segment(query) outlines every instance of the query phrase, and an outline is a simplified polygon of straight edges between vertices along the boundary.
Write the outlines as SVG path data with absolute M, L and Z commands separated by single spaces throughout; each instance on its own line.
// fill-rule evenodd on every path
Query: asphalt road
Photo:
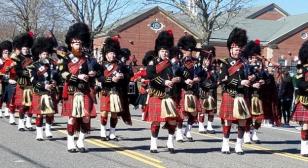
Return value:
M 92 120 L 92 131 L 87 137 L 86 141 L 87 153 L 78 153 L 72 154 L 67 152 L 65 131 L 66 125 L 66 120 L 57 115 L 56 119 L 56 123 L 53 127 L 53 131 L 54 137 L 52 141 L 46 140 L 40 142 L 35 140 L 35 131 L 18 132 L 17 127 L 9 125 L 8 120 L 4 118 L 0 119 L 0 167 L 4 168 L 15 167 L 21 168 L 28 167 L 55 167 L 59 168 L 76 167 L 141 167 L 178 167 L 201 168 L 208 167 L 243 168 L 247 167 L 262 168 L 308 168 L 308 159 L 299 155 L 300 139 L 299 131 L 293 127 L 289 128 L 261 128 L 259 134 L 262 144 L 244 145 L 245 155 L 241 156 L 234 153 L 227 155 L 221 154 L 220 150 L 222 134 L 219 119 L 215 118 L 215 124 L 216 134 L 199 134 L 196 126 L 193 130 L 193 136 L 196 142 L 175 143 L 176 153 L 170 155 L 166 148 L 167 130 L 160 129 L 158 145 L 160 153 L 154 154 L 149 153 L 150 133 L 149 128 L 150 124 L 141 120 L 140 113 L 133 110 L 133 126 L 127 126 L 119 119 L 117 134 L 120 140 L 104 142 L 99 139 L 100 132 L 99 117 Z M 231 136 L 231 146 L 233 151 L 235 139 L 237 135 L 234 132 Z

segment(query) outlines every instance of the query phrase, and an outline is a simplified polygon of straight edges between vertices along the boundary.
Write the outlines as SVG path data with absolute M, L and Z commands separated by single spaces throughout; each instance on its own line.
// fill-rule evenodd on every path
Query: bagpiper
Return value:
M 243 47 L 247 44 L 247 39 L 246 30 L 238 28 L 234 28 L 230 34 L 227 41 L 227 45 L 229 53 L 229 57 L 222 60 L 221 71 L 220 76 L 222 84 L 222 98 L 220 110 L 220 117 L 222 121 L 223 133 L 223 139 L 221 151 L 225 154 L 230 154 L 229 139 L 231 127 L 232 122 L 238 122 L 238 135 L 235 147 L 235 152 L 240 155 L 244 154 L 242 147 L 243 141 L 244 130 L 246 125 L 246 121 L 251 117 L 248 106 L 249 99 L 249 95 L 247 90 L 250 86 L 250 81 L 248 80 L 247 67 L 248 63 L 246 59 L 241 56 L 241 51 Z
M 186 130 L 185 128 L 184 134 L 189 142 L 194 142 L 191 132 L 193 124 L 197 121 L 198 111 L 201 111 L 201 108 L 199 100 L 199 83 L 201 80 L 202 74 L 202 70 L 200 66 L 196 66 L 199 62 L 197 58 L 193 56 L 193 52 L 197 49 L 196 48 L 197 43 L 195 39 L 192 35 L 185 35 L 179 39 L 177 46 L 182 53 L 181 66 L 182 75 L 181 76 L 181 87 L 180 96 L 181 98 L 179 102 L 180 108 L 180 116 L 177 127 L 176 137 L 176 141 L 183 142 L 183 131 L 182 133 L 183 122 L 186 117 L 188 118 L 187 123 Z
M 249 57 L 250 71 L 251 75 L 254 75 L 255 77 L 254 81 L 251 81 L 251 85 L 250 92 L 251 95 L 250 100 L 250 109 L 251 115 L 252 117 L 247 121 L 244 136 L 244 143 L 249 144 L 251 143 L 251 139 L 254 143 L 260 144 L 260 141 L 257 135 L 257 131 L 261 126 L 261 124 L 264 118 L 263 103 L 265 100 L 261 99 L 261 89 L 264 85 L 265 84 L 266 76 L 264 70 L 264 62 L 263 58 L 261 54 L 260 40 L 256 39 L 258 40 L 248 42 L 243 52 Z
M 215 130 L 213 129 L 212 124 L 214 120 L 214 114 L 216 113 L 217 105 L 217 76 L 215 72 L 216 71 L 214 66 L 213 65 L 213 60 L 215 57 L 215 48 L 211 46 L 203 46 L 199 53 L 201 67 L 204 75 L 202 75 L 201 81 L 199 85 L 199 92 L 201 107 L 202 112 L 199 112 L 198 117 L 199 128 L 198 129 L 199 133 L 207 133 L 214 134 Z M 208 118 L 207 127 L 205 131 L 204 124 L 205 114 L 207 114 Z
M 104 45 L 102 49 L 102 53 L 105 61 L 102 66 L 101 71 L 101 75 L 98 80 L 99 80 L 101 86 L 100 99 L 101 123 L 101 131 L 100 133 L 102 141 L 113 140 L 118 140 L 116 134 L 116 127 L 118 120 L 118 116 L 121 116 L 123 120 L 126 124 L 131 125 L 131 120 L 130 113 L 128 107 L 128 101 L 127 92 L 128 84 L 130 77 L 128 70 L 125 65 L 118 60 L 120 53 L 120 46 L 119 39 L 115 37 L 110 37 L 105 40 Z M 109 137 L 107 137 L 106 128 L 109 113 L 111 114 L 110 119 L 110 124 Z
M 79 152 L 83 153 L 87 151 L 84 144 L 85 134 L 90 132 L 90 125 L 91 118 L 96 116 L 93 97 L 91 95 L 91 89 L 88 82 L 89 81 L 89 77 L 93 75 L 89 69 L 88 61 L 85 54 L 83 52 L 85 48 L 89 48 L 91 43 L 90 38 L 90 33 L 89 29 L 87 25 L 83 23 L 76 23 L 70 26 L 66 36 L 65 41 L 68 46 L 70 53 L 68 56 L 69 60 L 68 64 L 64 65 L 65 67 L 61 73 L 62 77 L 65 81 L 63 89 L 63 99 L 62 116 L 68 116 L 67 133 L 67 146 L 68 152 L 72 153 Z M 75 146 L 74 137 L 75 132 L 79 132 L 79 136 Z
M 177 115 L 176 109 L 176 105 L 172 97 L 172 91 L 174 84 L 180 82 L 180 77 L 174 77 L 172 70 L 172 65 L 169 59 L 169 49 L 173 46 L 174 42 L 172 31 L 161 31 L 155 41 L 155 59 L 149 59 L 148 65 L 146 68 L 147 72 L 147 76 L 150 81 L 149 86 L 149 95 L 147 109 L 145 113 L 145 120 L 151 122 L 151 134 L 150 153 L 158 153 L 157 144 L 157 140 L 161 122 L 167 122 L 167 128 L 169 133 L 167 143 L 167 147 L 170 153 L 175 153 L 173 141 L 173 136 L 175 132 Z
M 56 65 L 51 61 L 50 57 L 53 51 L 53 46 L 52 41 L 48 38 L 43 37 L 35 38 L 34 44 L 32 47 L 32 54 L 36 61 L 29 67 L 31 76 L 31 82 L 33 87 L 32 102 L 32 111 L 35 116 L 36 114 L 36 123 L 35 121 L 36 129 L 36 140 L 41 141 L 43 140 L 43 121 L 44 115 L 46 120 L 45 129 L 45 134 L 48 139 L 52 139 L 51 126 L 54 119 L 54 115 L 57 111 L 57 103 L 56 99 L 58 92 L 57 87 L 60 78 L 57 70 L 56 69 Z
M 305 42 L 304 42 L 299 51 L 299 59 L 301 63 L 301 67 L 298 71 L 295 77 L 295 86 L 298 90 L 297 91 L 295 102 L 295 111 L 292 116 L 292 120 L 295 121 L 299 122 L 302 124 L 301 135 L 301 155 L 305 157 L 308 157 L 308 41 L 307 41 Z
M 11 101 L 14 93 L 15 92 L 16 84 L 15 77 L 16 79 L 16 73 L 13 68 L 14 64 L 14 63 L 10 57 L 10 55 L 12 51 L 12 42 L 8 41 L 3 41 L 0 45 L 0 52 L 1 56 L 0 63 L 0 73 L 2 88 L 0 88 L 2 93 L 1 99 L 0 102 L 0 107 L 2 107 L 2 103 L 6 103 L 6 107 L 2 108 L 0 112 L 0 115 L 1 119 L 3 115 L 2 113 L 4 110 L 4 116 L 8 118 L 10 115 L 10 111 L 14 110 L 9 106 L 11 105 Z M 13 115 L 13 117 L 10 121 L 10 124 L 15 124 L 15 120 Z
M 10 58 L 15 62 L 14 70 L 15 69 L 17 76 L 17 82 L 16 91 L 13 99 L 13 103 L 19 111 L 19 115 L 18 130 L 21 131 L 25 131 L 25 127 L 29 130 L 33 130 L 31 122 L 32 118 L 32 114 L 31 110 L 32 104 L 32 85 L 30 81 L 30 73 L 28 67 L 33 63 L 32 56 L 30 53 L 30 50 L 33 44 L 33 34 L 32 32 L 28 32 L 15 37 L 13 41 L 13 46 L 15 50 L 15 54 Z M 24 124 L 25 120 L 25 114 L 26 116 L 26 125 Z

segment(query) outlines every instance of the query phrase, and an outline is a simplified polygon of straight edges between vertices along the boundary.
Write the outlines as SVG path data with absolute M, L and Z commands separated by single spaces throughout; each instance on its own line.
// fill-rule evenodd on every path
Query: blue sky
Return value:
M 306 0 L 252 0 L 251 2 L 251 6 L 258 6 L 273 3 L 277 4 L 279 6 L 290 14 L 293 15 L 305 13 L 308 13 L 308 1 Z

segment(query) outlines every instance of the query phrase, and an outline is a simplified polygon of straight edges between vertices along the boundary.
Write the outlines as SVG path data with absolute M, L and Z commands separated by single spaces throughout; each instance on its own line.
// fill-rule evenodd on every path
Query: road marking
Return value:
M 161 161 L 151 157 L 145 155 L 140 153 L 129 150 L 124 147 L 117 146 L 117 145 L 106 142 L 105 142 L 92 138 L 84 140 L 86 141 L 86 142 L 94 145 L 108 149 L 129 157 L 131 158 L 152 166 L 158 168 L 166 168 L 162 165 L 160 164 L 162 163 Z M 66 131 L 62 130 L 56 130 L 61 133 L 66 134 Z
M 273 149 L 268 148 L 257 145 L 251 144 L 246 144 L 242 145 L 246 148 L 251 149 L 262 151 L 277 155 L 294 159 L 303 161 L 308 162 L 308 158 L 306 158 L 298 154 L 294 154 L 285 152 L 276 151 Z M 197 135 L 204 136 L 210 138 L 212 138 L 222 140 L 222 138 L 212 135 L 206 134 L 202 134 L 197 132 L 193 132 L 192 130 L 192 133 Z M 148 123 L 148 122 L 137 119 L 132 119 L 132 120 L 143 123 Z M 236 143 L 231 141 L 231 142 L 229 143 L 234 144 Z
M 277 130 L 287 132 L 299 134 L 301 132 L 297 131 L 287 130 L 274 127 L 262 127 L 260 128 L 265 128 Z

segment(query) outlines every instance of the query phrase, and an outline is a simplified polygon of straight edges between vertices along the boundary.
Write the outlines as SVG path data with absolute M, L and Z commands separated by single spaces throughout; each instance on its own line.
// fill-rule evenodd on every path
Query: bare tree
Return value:
M 115 21 L 121 17 L 125 10 L 132 1 L 133 0 L 62 0 L 76 22 L 81 22 L 86 23 L 89 27 L 91 31 L 91 35 L 92 39 L 105 28 L 106 24 L 111 20 Z M 118 17 L 117 19 L 115 16 L 116 14 Z
M 5 18 L 0 18 L 0 41 L 8 40 L 12 40 L 15 34 L 16 30 L 16 25 L 8 20 L 4 19 Z
M 178 10 L 189 18 L 191 23 L 194 24 L 200 35 L 201 44 L 208 44 L 211 36 L 214 30 L 218 30 L 229 24 L 231 18 L 235 17 L 238 13 L 250 0 L 146 0 L 146 4 L 162 4 L 170 6 Z

